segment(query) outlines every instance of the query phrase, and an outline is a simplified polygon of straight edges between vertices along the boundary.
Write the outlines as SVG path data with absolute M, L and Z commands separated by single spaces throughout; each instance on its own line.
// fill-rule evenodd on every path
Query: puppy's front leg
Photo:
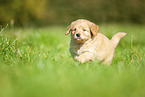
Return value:
M 89 52 L 85 52 L 84 54 L 83 52 L 80 56 L 76 56 L 75 59 L 82 63 L 86 62 L 87 61 L 93 61 L 94 59 L 93 54 Z

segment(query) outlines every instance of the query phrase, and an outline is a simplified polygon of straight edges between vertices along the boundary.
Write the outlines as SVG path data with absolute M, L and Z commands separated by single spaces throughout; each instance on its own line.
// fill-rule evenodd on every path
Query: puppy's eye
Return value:
M 83 31 L 86 31 L 86 29 L 83 29 Z

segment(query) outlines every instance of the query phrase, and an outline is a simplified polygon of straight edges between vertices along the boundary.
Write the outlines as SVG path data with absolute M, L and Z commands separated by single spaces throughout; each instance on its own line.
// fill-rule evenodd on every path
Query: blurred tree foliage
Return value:
M 47 0 L 40 0 L 42 1 L 38 0 L 0 0 L 0 24 L 3 24 L 1 25 L 9 23 L 12 19 L 13 20 L 15 21 L 17 25 L 27 25 L 29 23 L 33 22 L 33 23 L 37 22 L 42 19 L 46 9 Z
M 107 23 L 113 22 L 126 23 L 134 23 L 145 24 L 145 17 L 144 19 L 145 13 L 145 0 L 96 0 L 0 0 L 0 25 L 8 23 L 14 18 L 15 24 L 19 25 L 38 24 L 42 25 L 53 24 L 58 24 L 56 25 L 63 24 L 68 24 L 73 20 L 79 19 L 80 18 L 84 18 L 98 23 L 102 22 Z

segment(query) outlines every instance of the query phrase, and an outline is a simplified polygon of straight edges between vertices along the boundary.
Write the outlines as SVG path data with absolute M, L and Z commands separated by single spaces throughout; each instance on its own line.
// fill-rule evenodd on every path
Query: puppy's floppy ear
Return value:
M 68 35 L 69 34 L 71 25 L 70 24 L 67 28 L 67 30 L 65 34 L 66 35 Z
M 98 34 L 99 29 L 98 25 L 97 25 L 93 23 L 90 24 L 90 29 L 93 36 L 97 35 L 97 32 Z

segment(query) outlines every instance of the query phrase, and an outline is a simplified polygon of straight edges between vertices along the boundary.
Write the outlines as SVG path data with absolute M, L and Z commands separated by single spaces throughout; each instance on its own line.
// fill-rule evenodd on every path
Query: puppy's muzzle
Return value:
M 82 41 L 81 36 L 81 34 L 80 33 L 76 33 L 74 37 L 75 41 L 78 41 L 76 42 Z

